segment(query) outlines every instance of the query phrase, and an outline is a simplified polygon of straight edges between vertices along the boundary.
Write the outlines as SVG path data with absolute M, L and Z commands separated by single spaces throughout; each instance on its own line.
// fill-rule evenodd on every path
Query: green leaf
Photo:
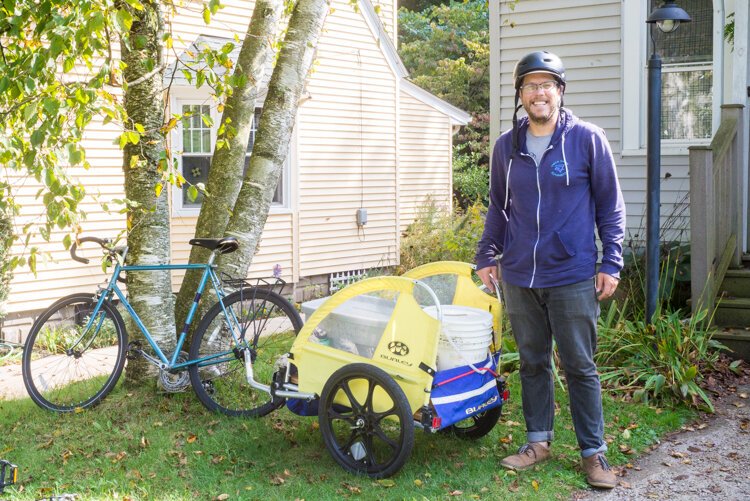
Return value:
M 125 2 L 133 8 L 139 11 L 143 11 L 144 9 L 143 5 L 142 4 L 139 0 L 125 0 Z
M 203 12 L 203 20 L 206 25 L 209 25 L 211 20 L 211 14 L 210 10 L 206 7 L 204 7 Z
M 68 73 L 72 71 L 75 66 L 75 58 L 73 57 L 68 57 L 64 59 L 63 64 L 63 71 L 64 73 Z
M 4 93 L 9 87 L 10 85 L 10 79 L 6 76 L 4 76 L 0 78 L 0 94 Z
M 35 253 L 33 253 L 29 256 L 28 260 L 28 264 L 30 269 L 36 278 L 37 271 L 36 273 L 37 267 L 37 257 Z
M 119 9 L 116 14 L 116 21 L 118 25 L 122 31 L 128 31 L 132 28 L 133 18 L 131 13 L 124 9 Z
M 160 197 L 161 194 L 164 186 L 163 183 L 157 183 L 155 187 L 155 194 L 157 198 Z
M 193 185 L 190 185 L 188 189 L 188 197 L 191 202 L 194 202 L 197 198 L 199 193 L 197 188 Z

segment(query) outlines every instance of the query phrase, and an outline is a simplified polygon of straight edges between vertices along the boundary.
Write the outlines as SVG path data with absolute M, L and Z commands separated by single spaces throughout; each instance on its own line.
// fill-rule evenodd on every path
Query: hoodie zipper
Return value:
M 537 263 L 537 249 L 540 238 L 540 225 L 541 195 L 541 189 L 539 175 L 539 166 L 547 152 L 553 149 L 554 145 L 550 144 L 543 152 L 538 163 L 532 155 L 526 153 L 518 152 L 523 156 L 529 157 L 534 163 L 535 167 L 538 196 L 538 200 L 536 213 L 537 233 L 537 237 L 533 249 L 532 255 L 533 263 L 532 274 L 529 286 L 529 288 L 533 288 L 535 278 Z

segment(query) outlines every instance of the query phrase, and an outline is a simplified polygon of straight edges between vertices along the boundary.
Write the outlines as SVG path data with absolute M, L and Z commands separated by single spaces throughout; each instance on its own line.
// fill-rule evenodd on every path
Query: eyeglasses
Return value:
M 535 93 L 540 87 L 543 91 L 547 92 L 558 86 L 557 82 L 553 81 L 547 81 L 537 84 L 531 83 L 520 86 L 521 93 L 530 94 Z

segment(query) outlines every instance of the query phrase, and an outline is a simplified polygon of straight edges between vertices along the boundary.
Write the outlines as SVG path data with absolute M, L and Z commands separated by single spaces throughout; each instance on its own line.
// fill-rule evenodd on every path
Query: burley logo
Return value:
M 400 341 L 393 341 L 388 344 L 389 351 L 396 355 L 401 356 L 407 356 L 410 350 L 406 344 Z
M 554 176 L 558 177 L 562 177 L 566 175 L 565 163 L 561 160 L 557 160 L 559 161 L 554 162 L 551 167 L 551 174 Z

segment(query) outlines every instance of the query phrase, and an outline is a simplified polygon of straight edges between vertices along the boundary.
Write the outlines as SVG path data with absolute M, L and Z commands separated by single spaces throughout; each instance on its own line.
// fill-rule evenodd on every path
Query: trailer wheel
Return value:
M 459 438 L 468 439 L 478 439 L 488 434 L 494 427 L 497 423 L 501 415 L 502 406 L 498 406 L 465 419 L 445 428 L 439 431 L 451 434 Z
M 372 365 L 364 364 L 350 364 L 336 371 L 326 383 L 322 391 L 319 412 L 320 427 L 326 446 L 336 462 L 349 472 L 366 475 L 372 478 L 386 478 L 398 472 L 410 456 L 414 442 L 414 425 L 409 403 L 402 389 L 386 372 Z

